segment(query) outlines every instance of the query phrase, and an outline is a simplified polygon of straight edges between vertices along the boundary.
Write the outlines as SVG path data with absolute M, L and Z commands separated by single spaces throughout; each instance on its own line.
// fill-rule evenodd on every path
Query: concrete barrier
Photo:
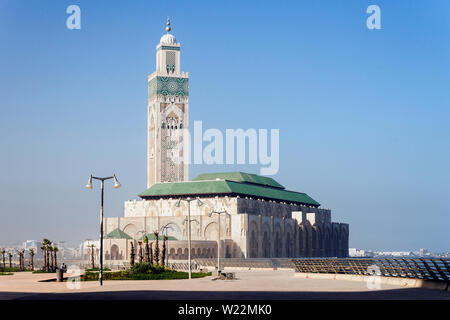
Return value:
M 445 282 L 417 279 L 402 278 L 398 278 L 378 276 L 381 283 L 394 285 L 402 287 L 413 288 L 421 288 L 438 290 L 445 291 L 449 291 L 449 284 Z M 294 277 L 309 279 L 319 279 L 336 280 L 359 281 L 367 281 L 371 279 L 376 276 L 357 275 L 345 274 L 336 274 L 314 273 L 307 273 L 295 272 Z

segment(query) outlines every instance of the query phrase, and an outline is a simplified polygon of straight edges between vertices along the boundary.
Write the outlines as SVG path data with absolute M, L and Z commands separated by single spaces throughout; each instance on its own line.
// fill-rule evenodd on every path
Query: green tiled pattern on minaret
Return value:
M 162 77 L 158 76 L 154 78 L 149 82 L 149 98 L 157 94 L 164 95 L 185 96 L 189 96 L 188 78 L 168 77 Z

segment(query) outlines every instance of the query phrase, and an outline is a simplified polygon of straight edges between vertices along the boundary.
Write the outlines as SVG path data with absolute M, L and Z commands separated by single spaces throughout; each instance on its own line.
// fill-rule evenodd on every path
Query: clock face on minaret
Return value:
M 183 146 L 188 124 L 189 97 L 188 74 L 180 71 L 180 45 L 171 33 L 170 22 L 168 18 L 166 29 L 167 33 L 161 37 L 160 41 L 156 48 L 156 70 L 148 78 L 148 169 L 147 188 L 151 187 L 154 183 L 187 181 L 188 177 L 188 166 L 183 159 Z

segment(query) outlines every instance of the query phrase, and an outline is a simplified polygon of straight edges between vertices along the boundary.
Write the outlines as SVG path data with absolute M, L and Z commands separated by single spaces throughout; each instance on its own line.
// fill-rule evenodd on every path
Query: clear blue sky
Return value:
M 425 247 L 436 250 L 450 250 L 450 169 L 450 1 L 169 1 L 38 1 L 0 0 L 0 169 L 0 244 L 46 237 L 76 243 L 83 239 L 96 237 L 98 227 L 99 189 L 84 189 L 89 174 L 108 175 L 115 172 L 124 186 L 116 191 L 108 184 L 105 199 L 107 216 L 123 216 L 123 200 L 132 199 L 146 188 L 146 122 L 147 76 L 155 69 L 155 47 L 163 34 L 166 16 L 171 15 L 173 32 L 182 46 L 182 70 L 190 72 L 190 121 L 202 120 L 205 128 L 280 128 L 280 171 L 274 178 L 290 189 L 305 192 L 332 210 L 333 220 L 350 223 L 350 247 L 390 250 L 401 250 Z M 257 172 L 259 167 L 191 165 L 190 178 L 202 172 L 236 170 Z M 366 25 L 366 7 L 371 4 L 380 5 L 382 30 L 367 30 Z M 71 3 L 81 6 L 81 30 L 68 30 L 66 9 Z

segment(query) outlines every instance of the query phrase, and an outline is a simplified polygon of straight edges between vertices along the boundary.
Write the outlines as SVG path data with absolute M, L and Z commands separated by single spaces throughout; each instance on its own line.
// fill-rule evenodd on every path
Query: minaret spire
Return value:
M 168 34 L 171 30 L 170 23 L 170 19 L 168 15 L 166 26 L 166 30 Z

